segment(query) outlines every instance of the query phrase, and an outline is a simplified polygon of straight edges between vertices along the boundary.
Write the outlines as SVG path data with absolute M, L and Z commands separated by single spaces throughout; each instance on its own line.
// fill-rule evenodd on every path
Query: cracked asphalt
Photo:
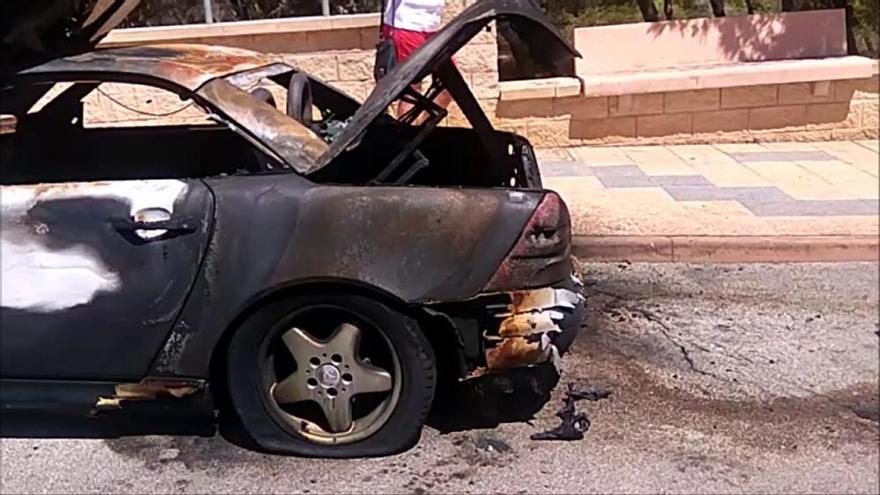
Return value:
M 878 373 L 878 265 L 873 263 L 773 265 L 593 264 L 585 266 L 590 311 L 581 334 L 563 364 L 562 384 L 610 388 L 613 396 L 598 402 L 578 402 L 579 410 L 587 412 L 593 424 L 583 440 L 572 442 L 535 442 L 528 436 L 554 426 L 564 387 L 559 386 L 533 420 L 508 422 L 487 428 L 481 421 L 512 410 L 523 388 L 518 380 L 512 396 L 491 395 L 483 405 L 473 400 L 437 404 L 438 413 L 481 407 L 482 415 L 456 413 L 457 423 L 432 422 L 416 449 L 388 458 L 344 461 L 274 457 L 245 451 L 218 438 L 154 436 L 105 440 L 3 439 L 0 478 L 3 493 L 112 492 L 143 493 L 453 493 L 577 493 L 581 492 L 722 493 L 874 493 L 880 492 L 880 445 Z

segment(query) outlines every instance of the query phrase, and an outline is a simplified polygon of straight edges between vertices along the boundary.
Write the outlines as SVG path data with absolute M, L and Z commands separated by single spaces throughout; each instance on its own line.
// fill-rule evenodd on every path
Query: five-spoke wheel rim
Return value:
M 401 369 L 397 355 L 388 337 L 374 324 L 339 307 L 312 307 L 292 315 L 279 327 L 268 344 L 263 365 L 264 387 L 270 407 L 283 424 L 309 440 L 323 444 L 351 443 L 372 435 L 387 422 L 398 401 L 401 385 Z

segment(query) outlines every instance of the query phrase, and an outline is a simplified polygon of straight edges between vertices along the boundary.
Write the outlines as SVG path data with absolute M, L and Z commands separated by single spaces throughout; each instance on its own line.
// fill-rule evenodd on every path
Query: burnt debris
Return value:
M 581 400 L 598 401 L 609 397 L 613 393 L 609 390 L 598 388 L 579 388 L 569 382 L 562 408 L 555 414 L 562 422 L 557 426 L 549 430 L 531 435 L 531 440 L 560 440 L 565 441 L 580 440 L 584 438 L 584 434 L 589 428 L 591 424 L 587 414 L 576 410 L 576 402 Z

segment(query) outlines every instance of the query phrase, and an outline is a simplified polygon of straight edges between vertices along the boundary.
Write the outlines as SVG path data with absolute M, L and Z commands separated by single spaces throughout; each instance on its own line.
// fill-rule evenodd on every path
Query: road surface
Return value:
M 492 428 L 477 428 L 475 424 L 434 421 L 416 449 L 390 458 L 344 461 L 274 457 L 245 451 L 218 438 L 156 436 L 105 440 L 58 440 L 8 439 L 2 441 L 2 493 L 90 492 L 179 493 L 432 493 L 468 492 L 485 493 L 667 492 L 759 493 L 798 492 L 877 493 L 880 474 L 878 446 L 878 269 L 876 263 L 782 265 L 685 265 L 611 264 L 586 266 L 590 314 L 572 352 L 564 358 L 564 374 L 552 397 L 531 422 L 504 423 Z M 583 441 L 530 441 L 529 435 L 553 426 L 566 383 L 612 389 L 611 399 L 576 404 L 589 415 L 592 425 Z M 516 399 L 490 399 L 483 409 L 508 411 Z M 471 406 L 440 404 L 442 411 Z

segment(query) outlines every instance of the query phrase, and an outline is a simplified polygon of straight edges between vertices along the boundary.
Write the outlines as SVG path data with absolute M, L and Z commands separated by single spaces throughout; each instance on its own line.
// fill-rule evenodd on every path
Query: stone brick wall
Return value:
M 496 29 L 492 25 L 456 54 L 456 61 L 483 108 L 497 128 L 525 135 L 538 147 L 601 144 L 703 143 L 872 138 L 878 137 L 878 76 L 868 78 L 800 83 L 745 85 L 693 91 L 646 92 L 585 98 L 581 79 L 566 78 L 498 83 Z M 236 46 L 269 53 L 311 73 L 362 100 L 373 90 L 372 69 L 378 25 L 378 15 L 362 15 L 160 28 L 146 28 L 114 31 L 102 45 L 107 46 L 164 42 L 196 42 Z M 93 125 L 144 125 L 205 122 L 200 110 L 161 90 L 134 85 L 106 84 L 86 98 L 86 123 Z M 446 16 L 451 18 L 474 0 L 448 0 Z M 461 112 L 453 103 L 446 125 L 468 125 Z M 284 108 L 284 92 L 279 87 L 275 99 Z
M 724 142 L 791 141 L 868 138 L 878 138 L 878 76 L 869 78 L 803 83 L 764 85 L 685 91 L 594 97 L 572 96 L 540 96 L 531 98 L 520 84 L 509 88 L 515 99 L 508 99 L 507 88 L 503 87 L 495 115 L 498 126 L 523 134 L 539 147 L 591 144 L 711 143 Z M 534 94 L 539 95 L 547 90 L 535 88 Z
M 313 18 L 298 18 L 275 21 L 257 21 L 206 25 L 116 30 L 102 42 L 101 47 L 109 47 L 151 43 L 196 43 L 232 46 L 266 53 L 317 76 L 362 102 L 373 89 L 373 68 L 379 21 L 378 14 Z M 91 125 L 152 125 L 158 123 L 194 123 L 203 121 L 203 114 L 193 107 L 174 114 L 181 106 L 179 99 L 167 92 L 135 85 L 103 84 L 101 93 L 95 92 L 86 99 L 86 122 Z M 457 64 L 487 112 L 493 111 L 499 92 L 495 32 L 493 27 L 481 33 L 456 55 Z M 463 10 L 472 0 L 448 0 L 444 17 L 448 20 Z M 459 109 L 453 105 L 448 123 L 463 124 L 464 120 Z M 284 93 L 275 92 L 277 102 L 283 105 Z M 148 112 L 154 115 L 145 115 L 130 110 L 131 108 Z M 155 116 L 171 112 L 165 117 Z

